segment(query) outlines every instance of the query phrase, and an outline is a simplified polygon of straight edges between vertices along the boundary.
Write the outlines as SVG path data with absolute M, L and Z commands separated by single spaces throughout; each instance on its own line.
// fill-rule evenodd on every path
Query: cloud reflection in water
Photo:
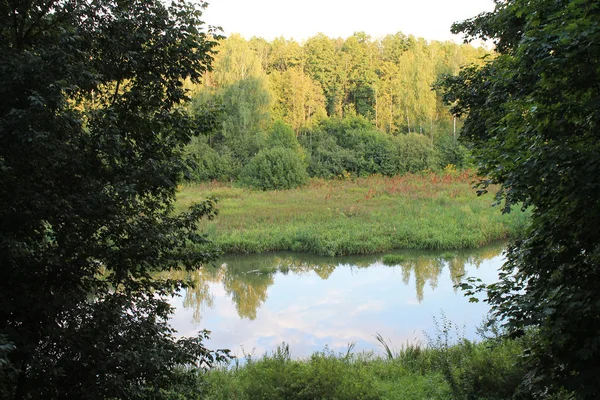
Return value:
M 229 348 L 240 356 L 243 351 L 259 355 L 275 349 L 282 342 L 288 343 L 294 357 L 304 357 L 327 346 L 334 351 L 344 352 L 349 343 L 356 342 L 355 351 L 368 350 L 381 351 L 374 336 L 378 332 L 395 346 L 417 341 L 425 343 L 423 332 L 434 335 L 433 318 L 443 311 L 448 319 L 460 326 L 466 326 L 465 333 L 468 338 L 474 338 L 475 327 L 480 324 L 488 307 L 483 303 L 473 304 L 453 288 L 462 275 L 481 277 L 486 283 L 497 279 L 497 271 L 502 262 L 502 244 L 468 252 L 402 252 L 403 260 L 399 266 L 382 265 L 380 256 L 324 258 L 311 255 L 283 253 L 249 256 L 231 256 L 222 258 L 220 267 L 207 267 L 186 277 L 197 285 L 172 302 L 177 311 L 171 322 L 181 335 L 192 335 L 199 329 L 205 328 L 212 331 L 209 348 Z

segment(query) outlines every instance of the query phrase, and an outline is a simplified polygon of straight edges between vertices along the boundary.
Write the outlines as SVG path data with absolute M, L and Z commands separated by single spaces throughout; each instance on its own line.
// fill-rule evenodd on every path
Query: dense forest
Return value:
M 461 123 L 454 118 L 433 85 L 441 76 L 457 74 L 462 65 L 482 64 L 486 54 L 485 49 L 448 42 L 427 41 L 398 33 L 375 39 L 360 31 L 345 39 L 332 39 L 320 33 L 302 43 L 281 38 L 269 42 L 261 38 L 245 39 L 236 34 L 221 40 L 216 50 L 213 70 L 205 75 L 202 84 L 192 86 L 193 99 L 191 107 L 203 132 L 188 149 L 196 160 L 191 179 L 198 181 L 239 179 L 251 186 L 265 189 L 293 187 L 302 183 L 308 175 L 327 178 L 349 175 L 394 174 L 442 169 L 449 164 L 460 167 L 464 164 L 466 151 L 455 139 Z

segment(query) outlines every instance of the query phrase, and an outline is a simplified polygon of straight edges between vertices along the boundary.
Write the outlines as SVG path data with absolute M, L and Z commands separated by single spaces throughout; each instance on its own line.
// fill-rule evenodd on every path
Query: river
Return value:
M 368 351 L 383 353 L 382 347 L 374 336 L 379 333 L 394 349 L 410 344 L 427 344 L 428 340 L 437 336 L 445 323 L 451 322 L 453 337 L 477 338 L 476 328 L 480 326 L 488 310 L 486 302 L 471 303 L 454 285 L 460 282 L 461 276 L 475 276 L 488 283 L 495 281 L 503 259 L 504 243 L 487 247 L 468 251 L 432 252 L 398 251 L 401 259 L 398 265 L 383 265 L 383 255 L 329 258 L 303 254 L 275 253 L 247 256 L 225 256 L 215 265 L 184 276 L 195 281 L 196 286 L 171 301 L 176 310 L 171 322 L 180 335 L 192 336 L 200 329 L 211 330 L 211 339 L 206 345 L 210 348 L 229 348 L 238 358 L 250 353 L 255 357 L 274 350 L 283 342 L 289 345 L 292 357 L 306 357 L 316 351 L 327 350 L 344 353 L 352 342 L 355 352 Z

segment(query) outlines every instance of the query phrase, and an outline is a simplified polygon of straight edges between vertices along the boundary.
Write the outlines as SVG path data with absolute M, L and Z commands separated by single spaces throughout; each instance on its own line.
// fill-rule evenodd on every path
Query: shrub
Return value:
M 435 145 L 438 150 L 439 158 L 439 164 L 442 168 L 450 164 L 456 166 L 459 170 L 467 167 L 469 162 L 468 158 L 469 154 L 467 149 L 459 141 L 448 134 L 439 136 L 435 140 Z
M 291 149 L 299 153 L 303 153 L 302 147 L 300 145 L 292 128 L 284 122 L 280 120 L 276 120 L 273 124 L 271 128 L 268 133 L 266 140 L 266 146 L 271 148 L 276 147 L 282 147 Z
M 439 155 L 430 139 L 423 135 L 415 133 L 411 133 L 395 137 L 394 142 L 395 142 L 398 159 L 398 168 L 400 173 L 415 173 L 426 170 L 437 170 L 439 167 Z
M 451 322 L 442 314 L 441 323 L 434 318 L 438 335 L 435 339 L 429 338 L 428 346 L 432 352 L 433 368 L 441 372 L 450 388 L 454 399 L 480 399 L 495 400 L 528 398 L 520 392 L 520 386 L 525 376 L 526 371 L 520 361 L 522 352 L 530 338 L 511 339 L 499 336 L 497 332 L 492 331 L 493 335 L 478 343 L 469 341 L 461 335 L 457 326 Z
M 335 177 L 341 175 L 346 171 L 356 176 L 366 176 L 374 174 L 393 175 L 398 172 L 397 152 L 391 137 L 384 133 L 379 131 L 362 118 L 355 117 L 341 120 L 331 119 L 323 121 L 320 126 L 300 137 L 301 143 L 310 154 L 309 173 L 313 176 L 325 178 Z
M 230 153 L 226 152 L 221 153 L 221 154 L 207 144 L 204 138 L 200 137 L 195 137 L 192 141 L 186 148 L 186 152 L 190 167 L 188 173 L 187 179 L 196 182 L 202 182 L 214 180 L 225 181 L 235 176 L 235 169 Z
M 301 143 L 308 152 L 308 171 L 310 176 L 330 179 L 344 174 L 345 171 L 355 171 L 358 169 L 357 164 L 357 158 L 353 151 L 342 147 L 337 143 L 335 138 L 323 130 L 317 129 L 300 138 Z
M 356 171 L 351 171 L 357 175 L 364 176 L 375 174 L 379 174 L 391 176 L 397 172 L 397 157 L 394 144 L 390 136 L 373 128 L 369 130 L 350 130 L 345 133 L 340 144 L 345 147 L 350 145 L 358 160 Z
M 260 150 L 257 154 L 242 171 L 240 178 L 240 182 L 244 185 L 263 190 L 288 189 L 295 188 L 304 184 L 308 179 L 306 167 L 296 152 L 288 148 L 280 147 Z

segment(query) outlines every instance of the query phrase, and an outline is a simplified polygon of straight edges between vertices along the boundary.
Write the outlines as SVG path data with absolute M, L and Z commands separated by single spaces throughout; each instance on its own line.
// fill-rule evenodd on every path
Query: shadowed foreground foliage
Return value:
M 531 207 L 531 222 L 523 236 L 509 247 L 499 283 L 472 289 L 487 290 L 489 302 L 498 318 L 506 323 L 510 333 L 517 337 L 533 326 L 539 331 L 537 339 L 527 351 L 528 375 L 525 382 L 529 390 L 541 399 L 565 391 L 575 391 L 576 398 L 595 399 L 600 398 L 600 290 L 600 204 L 598 200 L 600 187 L 600 2 L 585 0 L 509 0 L 496 2 L 495 10 L 454 26 L 453 30 L 464 32 L 469 39 L 482 37 L 494 40 L 499 55 L 481 68 L 471 67 L 445 82 L 447 100 L 453 104 L 456 115 L 468 114 L 462 134 L 476 159 L 483 177 L 482 191 L 490 184 L 501 184 L 498 199 L 504 202 L 506 210 L 522 205 Z
M 95 1 L 16 1 L 0 3 L 0 399 L 59 399 L 173 398 L 194 376 L 195 370 L 208 367 L 213 361 L 225 358 L 225 353 L 209 351 L 203 344 L 206 332 L 194 338 L 177 338 L 168 322 L 171 309 L 166 297 L 184 286 L 182 281 L 155 278 L 154 271 L 176 268 L 192 270 L 215 258 L 211 252 L 198 252 L 195 247 L 207 241 L 196 229 L 197 220 L 215 216 L 214 201 L 204 201 L 173 217 L 176 184 L 185 171 L 181 153 L 198 126 L 181 106 L 187 98 L 181 82 L 188 78 L 195 82 L 210 67 L 213 39 L 200 29 L 201 3 L 193 5 L 180 0 L 171 4 L 153 0 Z

